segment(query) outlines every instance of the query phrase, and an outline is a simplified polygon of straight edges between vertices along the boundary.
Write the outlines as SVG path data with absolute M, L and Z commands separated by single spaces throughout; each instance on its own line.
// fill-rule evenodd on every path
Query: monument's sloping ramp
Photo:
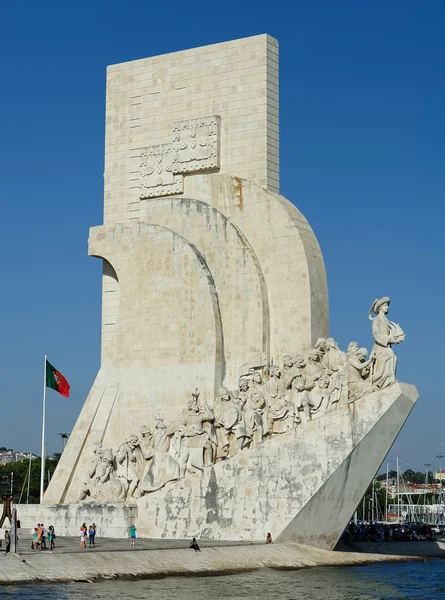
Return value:
M 295 431 L 265 442 L 262 447 L 242 452 L 230 459 L 205 470 L 203 475 L 190 476 L 138 500 L 138 534 L 156 538 L 197 537 L 215 539 L 262 539 L 270 531 L 276 540 L 301 542 L 328 549 L 333 548 L 413 407 L 418 395 L 414 386 L 398 383 L 382 392 L 374 393 L 299 427 Z

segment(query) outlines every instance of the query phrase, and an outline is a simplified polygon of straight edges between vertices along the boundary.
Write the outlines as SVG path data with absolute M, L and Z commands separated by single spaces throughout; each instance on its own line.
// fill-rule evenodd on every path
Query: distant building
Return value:
M 402 495 L 416 495 L 420 496 L 426 493 L 429 494 L 433 493 L 439 494 L 441 489 L 441 484 L 428 484 L 426 487 L 425 484 L 416 484 L 406 483 L 400 482 L 397 490 L 397 483 L 388 483 L 388 498 L 396 498 L 397 494 Z M 383 489 L 387 488 L 386 487 L 386 482 L 380 482 Z M 444 475 L 445 477 L 445 470 Z
M 445 470 L 437 470 L 434 475 L 434 478 L 441 481 L 445 480 Z
M 29 454 L 24 453 L 11 450 L 12 451 L 0 451 L 0 466 L 24 460 L 29 458 Z M 34 458 L 34 456 L 31 457 Z

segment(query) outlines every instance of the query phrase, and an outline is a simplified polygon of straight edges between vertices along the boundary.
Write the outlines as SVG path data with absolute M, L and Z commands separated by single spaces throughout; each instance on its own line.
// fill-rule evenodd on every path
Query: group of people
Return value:
M 431 526 L 412 523 L 398 524 L 371 522 L 353 522 L 348 525 L 343 534 L 341 539 L 344 541 L 374 542 L 409 541 L 422 541 L 435 539 L 435 533 Z
M 96 531 L 96 527 L 95 523 L 93 523 L 87 527 L 86 523 L 83 523 L 80 528 L 80 548 L 83 548 L 87 547 L 87 539 L 89 547 L 94 547 L 95 545 Z
M 43 523 L 38 523 L 37 526 L 32 529 L 32 535 L 31 550 L 36 551 L 45 550 L 49 549 L 51 552 L 55 547 L 55 541 L 56 537 L 54 527 L 52 524 L 47 529 Z

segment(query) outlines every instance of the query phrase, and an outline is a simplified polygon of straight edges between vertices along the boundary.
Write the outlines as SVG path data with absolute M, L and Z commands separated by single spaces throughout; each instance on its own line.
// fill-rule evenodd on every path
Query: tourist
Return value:
M 41 534 L 41 541 L 42 549 L 46 550 L 47 549 L 46 542 L 47 531 L 43 524 L 41 524 L 42 531 Z
M 41 550 L 42 548 L 42 540 L 43 524 L 38 524 L 37 537 L 37 549 Z
M 5 555 L 9 553 L 10 552 L 10 548 L 11 540 L 10 533 L 7 529 L 4 534 L 6 546 L 5 553 Z
M 31 542 L 31 550 L 35 550 L 35 544 L 37 536 L 37 532 L 39 525 L 38 523 L 37 526 L 38 527 L 32 527 L 31 530 L 32 541 Z M 1 541 L 0 543 L 0 548 L 1 546 Z
M 93 521 L 92 525 L 93 531 L 93 546 L 95 545 L 96 529 L 96 525 Z
M 50 525 L 48 529 L 48 538 L 50 545 L 50 550 L 52 551 L 55 547 L 55 542 L 54 544 L 55 536 L 54 526 Z
M 38 529 L 39 528 L 35 527 L 33 533 L 33 535 L 31 547 L 32 550 L 37 550 L 38 544 Z
M 88 529 L 89 546 L 94 546 L 94 530 L 92 525 L 90 525 Z
M 270 533 L 267 533 L 266 540 L 266 544 L 271 544 L 272 542 L 272 537 Z
M 200 552 L 200 548 L 196 541 L 196 538 L 193 538 L 192 542 L 190 544 L 190 548 L 195 550 L 195 552 Z
M 86 536 L 87 532 L 85 523 L 81 525 L 80 532 L 80 548 L 85 548 L 86 546 Z
M 134 524 L 132 524 L 129 529 L 130 536 L 131 540 L 131 546 L 135 546 L 136 534 L 137 529 L 136 528 Z

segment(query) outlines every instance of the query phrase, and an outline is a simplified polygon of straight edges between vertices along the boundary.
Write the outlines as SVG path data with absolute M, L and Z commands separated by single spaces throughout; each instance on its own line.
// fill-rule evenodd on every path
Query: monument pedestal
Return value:
M 97 537 L 128 538 L 130 525 L 134 524 L 137 516 L 137 507 L 133 504 L 120 504 L 84 502 L 77 504 L 37 505 L 29 504 L 20 504 L 16 506 L 18 518 L 20 522 L 19 537 L 23 536 L 25 531 L 31 538 L 31 532 L 37 523 L 43 523 L 46 527 L 53 525 L 57 536 L 80 536 L 80 526 L 85 522 L 88 526 L 95 522 L 97 529 Z

